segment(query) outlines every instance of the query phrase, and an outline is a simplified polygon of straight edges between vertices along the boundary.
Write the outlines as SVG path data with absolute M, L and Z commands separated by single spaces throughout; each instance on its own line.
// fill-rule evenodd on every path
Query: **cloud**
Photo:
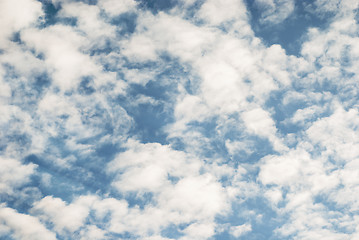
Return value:
M 357 158 L 359 156 L 359 152 L 355 150 L 358 142 L 359 137 L 356 132 L 352 130 L 357 128 L 358 115 L 358 111 L 355 109 L 351 109 L 348 111 L 344 111 L 340 106 L 332 115 L 326 118 L 321 119 L 315 122 L 307 131 L 308 136 L 313 142 L 313 143 L 321 145 L 325 150 L 327 154 L 334 155 L 338 157 L 337 161 L 350 161 Z
M 212 25 L 220 25 L 225 24 L 229 22 L 233 23 L 239 20 L 245 22 L 247 19 L 247 14 L 245 5 L 242 0 L 235 0 L 227 1 L 224 3 L 220 1 L 216 0 L 211 0 L 205 2 L 201 7 L 197 14 L 201 18 L 205 20 Z
M 56 239 L 56 234 L 50 231 L 43 225 L 41 223 L 38 218 L 24 214 L 19 213 L 15 210 L 7 207 L 1 206 L 0 211 L 0 221 L 2 226 L 5 226 L 9 230 L 5 232 L 5 235 L 0 231 L 0 236 L 5 236 L 9 236 L 9 231 L 13 232 L 12 236 L 17 239 L 27 239 L 31 240 L 40 239 L 38 240 L 45 239 Z
M 65 230 L 73 233 L 85 224 L 85 219 L 89 213 L 89 209 L 86 205 L 88 201 L 85 197 L 79 198 L 77 202 L 69 205 L 68 206 L 65 202 L 58 198 L 54 198 L 50 196 L 48 196 L 35 203 L 31 211 L 41 219 L 48 222 L 52 223 L 56 232 L 63 234 Z
M 181 152 L 172 150 L 168 146 L 164 146 L 157 144 L 141 144 L 134 142 L 130 142 L 128 146 L 132 149 L 121 154 L 112 162 L 108 165 L 108 171 L 115 173 L 118 172 L 113 185 L 119 192 L 135 192 L 140 195 L 146 192 L 153 193 L 153 197 L 151 198 L 152 206 L 147 206 L 142 213 L 138 213 L 136 224 L 142 226 L 141 229 L 152 229 L 156 231 L 161 227 L 169 225 L 170 223 L 177 224 L 194 221 L 205 229 L 202 237 L 195 235 L 199 238 L 205 238 L 213 235 L 215 226 L 213 222 L 214 218 L 217 214 L 222 214 L 229 208 L 225 199 L 225 193 L 220 184 L 209 174 L 200 174 L 201 162 L 190 158 Z M 194 226 L 189 226 L 184 232 L 193 237 Z M 151 223 L 147 221 L 147 218 L 152 215 L 152 219 Z M 132 218 L 131 213 L 127 217 Z M 206 221 L 205 226 L 203 222 Z
M 131 0 L 127 0 L 119 2 L 114 0 L 100 0 L 98 3 L 99 6 L 104 9 L 106 13 L 107 13 L 112 17 L 114 17 L 127 12 L 130 11 L 136 11 L 136 8 L 137 4 L 135 1 Z
M 103 230 L 97 227 L 92 225 L 93 226 L 88 226 L 86 230 L 85 229 L 83 233 L 81 233 L 82 237 L 81 240 L 90 239 L 88 240 L 92 240 L 109 239 L 106 236 L 106 232 Z
M 169 208 L 183 214 L 180 218 L 189 219 L 197 218 L 200 219 L 211 219 L 218 213 L 226 209 L 226 204 L 220 184 L 213 181 L 209 175 L 204 175 L 204 176 L 184 178 L 177 183 L 174 188 L 166 192 L 162 193 L 159 200 L 161 205 L 166 209 Z
M 127 151 L 118 155 L 115 160 L 108 165 L 108 170 L 110 173 L 114 173 L 118 172 L 117 177 L 113 183 L 116 188 L 121 191 L 161 191 L 166 185 L 171 184 L 169 177 L 181 178 L 187 176 L 195 175 L 199 174 L 201 164 L 198 160 L 190 158 L 181 152 L 172 150 L 169 146 L 165 146 L 155 143 L 141 144 L 137 142 L 130 141 L 129 144 L 130 149 Z M 134 161 L 130 160 L 132 159 L 137 159 Z
M 2 46 L 7 46 L 9 40 L 12 36 L 12 34 L 29 26 L 36 23 L 36 22 L 43 14 L 41 7 L 41 3 L 36 1 L 30 0 L 23 0 L 14 2 L 9 0 L 1 1 L 0 8 L 0 13 L 1 17 L 0 20 L 1 24 L 0 24 L 2 31 L 1 30 L 0 41 Z
M 269 140 L 274 143 L 272 143 L 274 148 L 278 151 L 285 150 L 286 148 L 283 144 L 280 139 L 279 139 L 275 136 L 277 131 L 273 121 L 267 112 L 262 109 L 258 108 L 256 108 L 244 113 L 243 113 L 242 117 L 245 125 L 250 133 L 253 133 L 260 136 L 269 138 Z
M 99 70 L 97 66 L 92 62 L 88 55 L 83 54 L 78 50 L 82 44 L 81 43 L 86 40 L 76 33 L 71 27 L 61 25 L 57 25 L 43 30 L 30 29 L 22 33 L 22 38 L 29 46 L 34 48 L 39 53 L 43 53 L 45 56 L 45 63 L 53 74 L 53 80 L 57 87 L 58 87 L 63 91 L 67 91 L 75 87 L 80 81 L 80 77 L 96 74 L 96 70 Z
M 23 185 L 30 181 L 30 179 L 31 175 L 35 172 L 36 166 L 37 165 L 31 164 L 23 165 L 22 163 L 14 159 L 1 157 L 0 159 L 2 167 L 0 171 L 0 193 L 4 194 L 12 194 L 14 189 Z
M 283 21 L 289 17 L 292 13 L 294 10 L 295 6 L 295 2 L 292 0 L 256 0 L 255 3 L 257 6 L 261 11 L 261 17 L 260 21 L 265 24 L 277 24 Z
M 232 228 L 230 230 L 232 235 L 237 238 L 241 236 L 246 234 L 248 232 L 252 230 L 252 228 L 250 224 L 244 224 L 242 225 L 230 227 Z
M 180 238 L 183 239 L 194 239 L 192 238 L 201 239 L 207 239 L 210 237 L 214 235 L 213 228 L 212 224 L 199 224 L 196 223 L 192 224 L 188 227 L 185 229 L 186 237 Z
M 100 8 L 96 6 L 91 6 L 87 4 L 81 3 L 69 3 L 67 4 L 63 4 L 61 9 L 58 14 L 58 17 L 63 18 L 67 17 L 70 18 L 72 17 L 77 19 L 77 29 L 82 32 L 86 34 L 88 40 L 96 41 L 96 44 L 104 44 L 102 39 L 107 38 L 113 38 L 115 33 L 115 27 L 105 22 L 100 16 Z M 110 8 L 114 10 L 114 7 Z
M 19 239 L 119 239 L 220 239 L 224 237 L 256 239 L 355 239 L 358 235 L 358 149 L 358 68 L 359 60 L 357 1 L 316 1 L 298 4 L 294 1 L 258 0 L 253 3 L 239 0 L 220 1 L 214 0 L 201 1 L 157 2 L 99 0 L 95 1 L 40 1 L 22 0 L 18 2 L 4 1 L 0 3 L 0 91 L 0 194 L 4 202 L 0 209 L 0 237 Z M 280 28 L 283 33 L 287 32 L 289 22 L 306 32 L 298 41 L 298 55 L 289 55 L 285 38 L 267 44 L 269 38 L 282 37 L 278 33 L 254 29 L 257 21 L 263 26 Z M 303 14 L 306 20 L 299 22 Z

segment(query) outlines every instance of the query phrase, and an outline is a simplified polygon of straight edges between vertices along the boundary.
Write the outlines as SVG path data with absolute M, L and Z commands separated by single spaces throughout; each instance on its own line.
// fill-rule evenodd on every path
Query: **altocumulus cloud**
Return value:
M 281 0 L 174 0 L 169 1 L 151 0 L 1 0 L 0 8 L 0 239 L 132 239 L 164 240 L 175 239 L 320 239 L 343 240 L 359 238 L 359 15 L 359 2 L 355 0 L 315 0 L 311 1 Z

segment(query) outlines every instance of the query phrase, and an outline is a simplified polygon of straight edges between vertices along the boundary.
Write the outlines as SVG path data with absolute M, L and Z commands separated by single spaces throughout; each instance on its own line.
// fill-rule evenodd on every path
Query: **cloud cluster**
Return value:
M 358 1 L 317 1 L 300 5 L 308 18 L 314 14 L 326 23 L 316 27 L 309 26 L 301 38 L 297 56 L 287 54 L 285 47 L 278 44 L 269 45 L 264 37 L 259 38 L 253 30 L 253 18 L 258 18 L 259 27 L 281 28 L 286 19 L 295 20 L 299 5 L 297 1 L 257 0 L 253 3 L 241 0 L 207 1 L 186 0 L 163 2 L 100 0 L 96 1 L 48 0 L 2 0 L 0 6 L 0 197 L 4 201 L 0 206 L 0 238 L 13 239 L 305 239 L 356 239 L 359 235 L 358 221 L 359 127 L 358 82 L 359 71 Z

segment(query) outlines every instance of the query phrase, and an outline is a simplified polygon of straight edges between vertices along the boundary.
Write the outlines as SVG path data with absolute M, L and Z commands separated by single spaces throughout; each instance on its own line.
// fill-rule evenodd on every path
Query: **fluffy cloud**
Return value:
M 22 185 L 26 183 L 30 180 L 30 177 L 34 172 L 37 166 L 33 164 L 29 164 L 25 165 L 18 161 L 14 159 L 4 158 L 5 157 L 0 157 L 0 159 L 2 167 L 0 171 L 0 193 L 12 194 L 13 189 Z
M 46 63 L 53 74 L 54 83 L 63 91 L 69 90 L 77 85 L 80 81 L 80 77 L 95 74 L 98 68 L 91 60 L 88 55 L 84 55 L 78 50 L 85 39 L 79 35 L 71 28 L 67 26 L 56 25 L 43 30 L 31 29 L 27 30 L 21 35 L 23 40 L 30 46 L 34 48 L 38 53 L 42 53 L 45 55 Z
M 220 1 L 216 0 L 211 0 L 205 2 L 201 7 L 201 8 L 198 12 L 198 16 L 206 20 L 209 24 L 214 25 L 220 25 L 225 24 L 229 22 L 232 23 L 236 23 L 236 21 L 240 20 L 244 21 L 247 20 L 247 12 L 243 0 L 236 0 L 228 1 L 224 3 Z
M 67 206 L 65 202 L 58 198 L 54 198 L 50 196 L 48 196 L 35 203 L 32 209 L 33 213 L 40 216 L 39 218 L 52 223 L 56 232 L 63 233 L 64 230 L 74 232 L 82 226 L 83 226 L 86 218 L 89 213 L 88 207 L 86 207 L 86 198 L 80 198 L 77 203 L 74 203 Z
M 30 0 L 23 0 L 14 2 L 6 0 L 1 2 L 0 6 L 1 24 L 1 29 L 2 29 L 0 37 L 1 44 L 3 47 L 7 46 L 9 38 L 12 37 L 12 34 L 29 26 L 36 23 L 36 22 L 43 14 L 41 7 L 41 3 L 36 1 Z
M 104 9 L 106 13 L 107 13 L 111 16 L 116 16 L 125 13 L 129 11 L 133 11 L 137 10 L 135 8 L 137 4 L 135 1 L 131 0 L 127 0 L 119 2 L 114 0 L 100 0 L 98 3 L 99 6 Z
M 112 185 L 120 192 L 135 192 L 140 196 L 145 193 L 152 193 L 153 197 L 151 199 L 152 205 L 145 208 L 143 212 L 138 213 L 136 219 L 138 225 L 142 226 L 141 229 L 151 229 L 157 231 L 160 227 L 164 227 L 170 224 L 179 224 L 194 221 L 199 222 L 188 227 L 183 231 L 193 237 L 194 226 L 198 224 L 203 227 L 204 234 L 202 237 L 195 235 L 202 239 L 213 235 L 215 226 L 213 222 L 214 218 L 217 214 L 223 214 L 228 208 L 228 203 L 225 199 L 226 194 L 221 185 L 209 174 L 201 174 L 200 169 L 202 164 L 201 162 L 186 155 L 179 151 L 172 150 L 169 146 L 163 146 L 159 144 L 140 144 L 136 142 L 128 142 L 129 150 L 118 155 L 114 161 L 109 164 L 108 171 L 116 174 L 115 180 Z M 130 211 L 126 218 L 132 219 L 133 210 Z M 149 216 L 152 216 L 152 222 L 147 222 Z
M 6 237 L 11 232 L 13 232 L 12 236 L 16 239 L 28 239 L 32 240 L 39 239 L 56 239 L 56 234 L 50 231 L 43 225 L 41 223 L 38 218 L 24 214 L 19 213 L 15 210 L 1 205 L 0 212 L 0 221 L 2 226 L 6 226 L 2 229 L 6 230 L 0 232 L 0 236 Z
M 294 1 L 268 0 L 192 1 L 116 1 L 110 0 L 88 1 L 55 0 L 51 1 L 22 0 L 17 2 L 4 0 L 0 4 L 0 112 L 0 196 L 5 202 L 0 208 L 0 237 L 19 239 L 119 239 L 220 239 L 227 236 L 235 238 L 296 239 L 356 239 L 359 233 L 357 211 L 359 207 L 358 192 L 358 84 L 359 49 L 358 40 L 358 3 L 354 1 L 316 1 L 298 4 Z M 287 55 L 286 45 L 268 44 L 276 41 L 258 33 L 267 27 L 285 32 L 289 21 L 306 29 L 298 42 L 297 55 Z M 298 14 L 304 14 L 311 25 L 306 22 L 296 23 Z
M 252 228 L 250 224 L 242 224 L 244 225 L 235 226 L 231 227 L 231 234 L 235 237 L 237 238 L 243 235 L 252 230 Z

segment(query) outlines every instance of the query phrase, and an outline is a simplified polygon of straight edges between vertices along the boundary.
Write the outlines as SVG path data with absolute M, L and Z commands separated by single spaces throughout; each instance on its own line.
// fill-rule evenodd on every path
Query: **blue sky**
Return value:
M 359 85 L 359 2 L 354 0 L 320 0 L 306 1 L 284 0 L 153 0 L 149 1 L 121 0 L 2 0 L 0 7 L 0 239 L 50 240 L 55 239 L 145 239 L 149 240 L 254 239 L 299 240 L 314 239 L 343 240 L 359 238 L 358 218 L 359 204 Z

